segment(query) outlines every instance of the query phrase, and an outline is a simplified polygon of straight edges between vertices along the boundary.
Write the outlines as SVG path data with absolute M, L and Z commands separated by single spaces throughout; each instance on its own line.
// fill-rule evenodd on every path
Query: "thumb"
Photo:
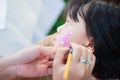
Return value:
M 32 46 L 34 47 L 25 48 L 17 52 L 10 56 L 9 57 L 10 60 L 9 61 L 13 63 L 11 64 L 22 64 L 31 62 L 39 57 L 41 52 L 39 48 L 41 47 L 39 46 Z
M 69 48 L 65 47 L 63 48 L 61 48 L 57 49 L 55 57 L 53 64 L 53 67 L 56 67 L 64 65 L 64 60 L 65 56 L 68 52 Z
M 53 59 L 55 54 L 55 52 L 53 48 L 54 47 L 44 46 L 38 45 L 39 51 L 40 49 L 41 54 L 43 54 L 47 56 L 48 56 Z

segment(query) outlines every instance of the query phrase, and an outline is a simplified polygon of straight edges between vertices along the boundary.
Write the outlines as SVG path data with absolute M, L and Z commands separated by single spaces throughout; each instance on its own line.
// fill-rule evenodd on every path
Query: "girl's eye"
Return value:
M 65 21 L 68 23 L 69 23 L 69 20 Z
M 66 20 L 66 24 L 69 25 L 69 20 Z

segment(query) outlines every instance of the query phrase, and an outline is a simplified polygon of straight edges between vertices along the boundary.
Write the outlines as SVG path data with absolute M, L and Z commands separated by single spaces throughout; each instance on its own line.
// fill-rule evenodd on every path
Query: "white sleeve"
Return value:
M 0 0 L 0 30 L 6 29 L 5 28 L 5 24 L 6 14 L 7 4 L 7 0 Z
M 51 29 L 60 15 L 64 9 L 65 7 L 65 2 L 62 0 L 42 0 L 41 13 L 40 12 L 38 23 L 37 22 L 38 27 L 37 27 L 33 37 L 33 42 L 37 42 L 38 41 L 48 34 L 48 33 Z
M 18 50 L 28 46 L 32 45 L 38 40 L 39 40 L 46 35 L 56 21 L 60 14 L 64 8 L 65 4 L 62 0 L 7 0 L 7 11 L 5 25 L 5 29 L 1 30 L 0 31 L 0 56 L 3 55 L 13 53 Z

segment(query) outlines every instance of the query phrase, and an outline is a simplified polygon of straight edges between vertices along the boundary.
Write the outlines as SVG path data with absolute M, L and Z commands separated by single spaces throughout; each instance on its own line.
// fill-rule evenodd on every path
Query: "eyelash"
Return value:
M 69 21 L 66 21 L 66 25 L 69 25 Z
M 69 23 L 69 20 L 65 21 Z

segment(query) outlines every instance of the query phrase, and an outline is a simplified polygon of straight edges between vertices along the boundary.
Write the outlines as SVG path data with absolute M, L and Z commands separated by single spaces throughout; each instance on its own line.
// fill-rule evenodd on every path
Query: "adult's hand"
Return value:
M 52 48 L 48 47 L 45 47 L 37 45 L 29 48 L 27 48 L 23 49 L 15 53 L 5 56 L 1 58 L 0 59 L 0 80 L 13 80 L 19 77 L 27 77 L 25 78 L 37 77 L 46 76 L 52 74 L 51 70 L 52 68 L 51 69 L 52 64 L 53 60 L 52 62 L 54 56 Z
M 68 80 L 94 80 L 96 79 L 92 76 L 92 72 L 95 62 L 95 57 L 92 52 L 93 51 L 91 51 L 84 47 L 80 45 L 73 43 L 72 42 L 71 46 L 73 50 L 73 57 L 70 67 L 69 75 L 68 76 Z M 59 48 L 56 52 L 55 58 L 53 64 L 53 80 L 63 80 L 63 78 L 64 72 L 66 68 L 66 64 L 64 62 L 66 54 L 68 54 L 69 48 L 63 47 L 61 48 Z M 85 61 L 80 62 L 81 58 L 83 60 L 91 60 L 88 62 L 83 62 Z

